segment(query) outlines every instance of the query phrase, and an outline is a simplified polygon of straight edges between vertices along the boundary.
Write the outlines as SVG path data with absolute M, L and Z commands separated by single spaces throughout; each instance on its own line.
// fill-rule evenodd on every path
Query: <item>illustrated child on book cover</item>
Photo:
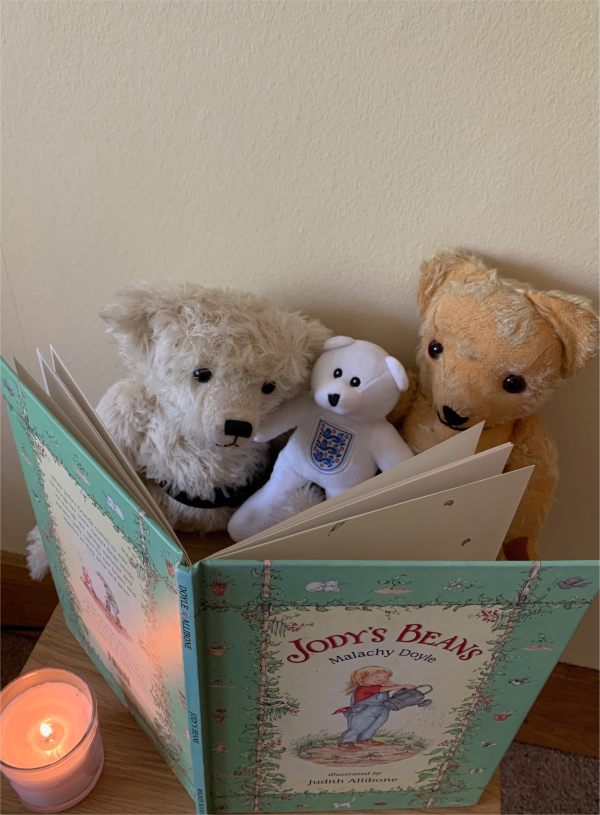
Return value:
M 338 747 L 342 749 L 359 749 L 359 745 L 375 745 L 380 744 L 373 738 L 387 721 L 391 710 L 397 710 L 403 707 L 415 704 L 422 706 L 431 704 L 431 700 L 425 700 L 422 693 L 416 690 L 416 686 L 409 684 L 391 684 L 390 679 L 393 672 L 389 669 L 376 666 L 367 666 L 352 672 L 344 693 L 351 693 L 351 705 L 338 709 L 333 713 L 343 713 L 347 720 L 348 728 L 338 737 Z M 398 693 L 406 691 L 417 691 L 410 694 Z

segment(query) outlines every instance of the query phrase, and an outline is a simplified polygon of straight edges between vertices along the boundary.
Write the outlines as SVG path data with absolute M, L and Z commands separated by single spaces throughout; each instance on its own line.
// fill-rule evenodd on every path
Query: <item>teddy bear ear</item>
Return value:
M 441 250 L 432 258 L 423 262 L 420 267 L 421 273 L 417 290 L 417 299 L 421 316 L 424 316 L 434 296 L 449 279 L 461 281 L 466 284 L 483 281 L 490 278 L 494 273 L 486 268 L 482 262 L 475 257 L 468 256 L 452 250 Z
M 598 350 L 599 334 L 599 321 L 591 306 L 591 302 L 585 298 L 567 294 L 559 291 L 539 292 L 531 291 L 526 294 L 539 313 L 551 324 L 563 347 L 562 377 L 567 378 L 583 369 Z
M 117 294 L 117 299 L 102 310 L 99 315 L 105 322 L 107 332 L 114 336 L 122 353 L 126 358 L 148 354 L 153 341 L 153 318 L 161 312 L 173 311 L 176 307 L 174 300 L 164 291 L 145 283 L 121 289 Z
M 409 385 L 409 380 L 404 367 L 397 359 L 391 356 L 387 356 L 385 360 L 387 367 L 390 372 L 399 391 L 406 391 Z
M 351 345 L 356 341 L 354 339 L 346 336 L 333 336 L 326 340 L 323 347 L 323 351 L 327 351 L 342 348 Z
M 318 320 L 303 317 L 304 325 L 304 335 L 309 357 L 313 362 L 322 353 L 332 332 L 327 328 Z

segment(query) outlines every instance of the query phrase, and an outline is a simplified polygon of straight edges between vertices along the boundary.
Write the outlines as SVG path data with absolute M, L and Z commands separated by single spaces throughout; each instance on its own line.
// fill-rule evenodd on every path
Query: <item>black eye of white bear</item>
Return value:
M 361 382 L 360 378 L 356 377 L 352 377 L 350 380 L 350 385 L 353 387 L 359 387 L 361 383 Z
M 518 375 L 513 374 L 506 377 L 503 382 L 503 389 L 509 393 L 514 394 L 523 392 L 526 388 L 527 384 L 524 378 Z
M 263 384 L 261 388 L 262 393 L 268 395 L 274 392 L 276 385 L 274 382 L 270 381 L 263 383 Z
M 199 368 L 193 371 L 193 375 L 194 379 L 199 382 L 204 383 L 208 382 L 212 378 L 212 373 L 209 369 L 203 368 Z
M 442 343 L 441 343 L 434 339 L 429 343 L 428 348 L 428 353 L 431 358 L 436 359 L 442 354 L 444 349 Z
M 334 378 L 339 378 L 341 377 L 343 373 L 342 369 L 338 368 L 336 368 L 333 373 Z

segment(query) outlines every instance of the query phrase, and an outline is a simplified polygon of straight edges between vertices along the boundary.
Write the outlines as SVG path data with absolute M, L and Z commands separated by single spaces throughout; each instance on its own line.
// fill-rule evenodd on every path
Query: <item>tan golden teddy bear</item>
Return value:
M 503 555 L 508 559 L 529 559 L 537 557 L 537 544 L 550 508 L 558 476 L 557 449 L 550 432 L 535 413 L 562 380 L 580 371 L 594 354 L 598 345 L 598 319 L 586 299 L 557 291 L 541 292 L 502 278 L 476 258 L 444 250 L 423 264 L 418 290 L 418 303 L 422 320 L 418 357 L 419 374 L 390 417 L 401 428 L 403 437 L 416 454 L 481 421 L 486 421 L 478 449 L 483 450 L 508 441 L 514 445 L 506 470 L 535 464 L 533 475 L 503 544 Z

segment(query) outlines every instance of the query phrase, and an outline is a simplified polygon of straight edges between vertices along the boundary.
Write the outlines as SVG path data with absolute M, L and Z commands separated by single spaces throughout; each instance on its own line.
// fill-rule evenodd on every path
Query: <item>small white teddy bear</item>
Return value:
M 402 364 L 380 347 L 372 343 L 337 335 L 324 343 L 324 352 L 315 363 L 311 383 L 312 393 L 306 393 L 286 403 L 278 410 L 266 417 L 253 440 L 263 442 L 272 439 L 291 428 L 296 428 L 277 460 L 269 481 L 240 507 L 229 520 L 228 531 L 234 541 L 242 540 L 271 526 L 276 520 L 281 520 L 281 506 L 290 492 L 312 482 L 322 487 L 328 499 L 375 475 L 377 470 L 386 471 L 414 454 L 386 418 L 397 402 L 399 392 L 408 388 L 408 379 Z

